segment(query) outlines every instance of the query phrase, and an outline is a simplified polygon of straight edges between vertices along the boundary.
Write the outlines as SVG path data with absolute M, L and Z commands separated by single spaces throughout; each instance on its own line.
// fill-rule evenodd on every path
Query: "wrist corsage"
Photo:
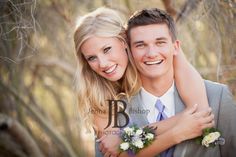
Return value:
M 136 125 L 132 125 L 134 126 L 124 128 L 122 131 L 121 136 L 122 142 L 120 145 L 120 149 L 123 153 L 123 151 L 127 151 L 129 155 L 134 155 L 137 153 L 143 148 L 149 145 L 154 141 L 155 137 L 155 133 L 156 127 L 151 127 L 147 126 L 143 128 L 138 128 Z
M 221 137 L 221 135 L 220 131 L 215 128 L 206 128 L 208 129 L 204 129 L 203 132 L 202 136 L 201 136 L 197 138 L 196 137 L 196 141 L 197 143 L 202 145 L 206 147 L 213 147 L 217 145 L 224 145 L 225 143 L 225 139 Z

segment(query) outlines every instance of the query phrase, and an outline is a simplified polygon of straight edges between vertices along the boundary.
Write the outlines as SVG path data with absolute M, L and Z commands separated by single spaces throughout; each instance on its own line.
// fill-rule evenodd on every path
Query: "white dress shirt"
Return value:
M 164 112 L 167 116 L 167 117 L 171 117 L 171 116 L 175 115 L 175 111 L 174 96 L 174 92 L 175 88 L 174 81 L 171 86 L 166 93 L 164 93 L 161 97 L 157 97 L 148 92 L 143 88 L 141 88 L 141 98 L 143 102 L 144 105 L 143 108 L 151 112 L 148 112 L 147 118 L 150 124 L 156 122 L 156 119 L 159 113 L 158 109 L 155 106 L 156 101 L 159 99 L 165 107 Z

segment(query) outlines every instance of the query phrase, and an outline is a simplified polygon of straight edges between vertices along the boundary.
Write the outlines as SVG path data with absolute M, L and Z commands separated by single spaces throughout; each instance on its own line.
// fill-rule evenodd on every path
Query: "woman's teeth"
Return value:
M 113 72 L 116 68 L 117 66 L 117 64 L 114 65 L 107 70 L 103 71 L 108 74 Z

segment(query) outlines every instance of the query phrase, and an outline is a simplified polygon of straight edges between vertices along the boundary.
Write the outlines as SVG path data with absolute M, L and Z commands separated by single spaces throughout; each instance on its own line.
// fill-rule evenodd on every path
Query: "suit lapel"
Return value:
M 181 99 L 177 90 L 175 86 L 174 94 L 174 98 L 175 108 L 175 114 L 176 114 L 184 110 L 185 108 L 185 106 L 183 102 L 182 103 L 182 99 Z
M 137 126 L 141 127 L 145 126 L 149 124 L 147 117 L 148 112 L 146 112 L 142 114 L 138 113 L 140 114 L 130 114 L 131 123 L 132 121 L 133 123 L 139 125 Z M 143 108 L 144 104 L 142 99 L 141 96 L 140 92 L 135 96 L 133 97 L 131 101 L 130 106 L 131 107 L 135 109 L 138 109 L 142 111 L 147 111 L 147 110 Z M 161 157 L 158 155 L 154 156 L 157 157 Z
M 134 123 L 132 124 L 137 124 L 139 127 L 144 126 L 149 124 L 147 117 L 147 113 L 149 112 L 146 112 L 140 113 L 136 111 L 145 111 L 147 110 L 143 108 L 143 102 L 141 98 L 140 92 L 132 98 L 130 104 L 128 108 L 128 112 L 130 116 L 130 120 L 131 124 Z
M 178 91 L 177 90 L 175 86 L 174 96 L 175 108 L 175 114 L 176 114 L 183 111 L 185 108 L 185 106 L 182 100 L 179 95 Z M 187 145 L 185 141 L 184 143 L 179 144 L 175 146 L 174 157 L 184 157 L 186 153 L 187 149 Z

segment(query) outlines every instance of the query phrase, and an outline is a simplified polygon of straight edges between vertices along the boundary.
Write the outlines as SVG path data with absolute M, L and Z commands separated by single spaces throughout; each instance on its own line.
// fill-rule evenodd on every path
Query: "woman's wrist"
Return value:
M 169 134 L 170 135 L 174 145 L 181 143 L 183 140 L 184 142 L 184 136 L 181 131 L 180 131 L 178 127 L 175 126 L 171 128 Z

